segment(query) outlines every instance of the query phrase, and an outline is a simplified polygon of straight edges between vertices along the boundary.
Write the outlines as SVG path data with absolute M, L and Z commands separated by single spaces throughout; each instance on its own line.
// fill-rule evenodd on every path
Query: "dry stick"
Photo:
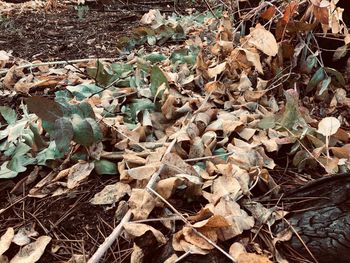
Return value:
M 87 58 L 85 59 L 78 59 L 72 60 L 66 61 L 68 60 L 60 61 L 54 61 L 38 63 L 30 63 L 16 67 L 16 69 L 21 69 L 35 67 L 50 65 L 60 65 L 76 63 L 88 62 L 93 60 L 106 61 L 110 60 L 112 61 L 117 59 L 115 58 Z M 5 74 L 11 69 L 5 69 L 7 70 L 0 71 L 0 75 Z
M 124 224 L 130 221 L 131 215 L 131 210 L 128 210 L 124 217 L 123 217 L 121 221 L 118 225 L 112 232 L 99 247 L 92 257 L 88 260 L 88 263 L 96 263 L 100 261 L 100 260 L 107 250 L 119 236 L 121 233 L 123 229 Z

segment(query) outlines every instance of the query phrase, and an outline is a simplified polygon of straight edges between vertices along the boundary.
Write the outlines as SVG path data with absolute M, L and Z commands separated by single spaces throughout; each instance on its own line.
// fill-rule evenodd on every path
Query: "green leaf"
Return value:
M 158 93 L 158 90 L 161 85 L 165 83 L 165 84 L 168 89 L 169 85 L 168 82 L 165 76 L 158 66 L 153 66 L 151 72 L 151 85 L 150 87 L 152 95 L 155 96 L 158 94 L 160 97 L 161 95 L 162 97 L 163 91 L 161 91 Z
M 344 78 L 342 73 L 341 73 L 335 69 L 327 67 L 325 67 L 324 70 L 329 74 L 334 76 L 339 83 L 340 85 L 345 86 L 346 84 L 346 82 Z
M 306 93 L 308 93 L 312 91 L 318 84 L 321 81 L 325 78 L 325 73 L 323 68 L 321 66 L 314 74 L 308 84 L 306 88 Z
M 331 82 L 331 77 L 329 77 L 321 81 L 321 86 L 320 88 L 319 93 L 318 95 L 320 96 L 328 89 L 329 85 Z
M 222 159 L 226 161 L 227 161 L 228 157 L 228 155 L 223 155 L 227 153 L 225 149 L 221 148 L 217 149 L 215 149 L 213 153 L 213 155 L 222 155 L 218 157 Z
M 275 121 L 275 116 L 273 115 L 272 115 L 264 117 L 258 124 L 258 127 L 265 130 L 270 128 L 274 128 L 276 124 Z
M 25 100 L 28 106 L 29 111 L 33 112 L 34 113 L 40 118 L 49 122 L 54 123 L 56 119 L 57 119 L 63 116 L 63 113 L 59 104 L 56 102 L 46 98 L 44 97 L 35 96 L 28 98 Z
M 19 121 L 18 121 L 14 124 L 10 125 L 8 128 L 8 136 L 7 140 L 10 142 L 14 142 L 15 141 L 23 134 L 24 130 L 28 123 L 28 121 L 23 119 Z
M 74 133 L 73 130 L 73 126 L 70 120 L 70 119 L 64 117 L 59 119 L 55 121 L 53 138 L 54 138 L 57 147 L 60 152 L 66 153 L 69 149 L 70 143 L 73 138 Z
M 99 125 L 98 124 L 95 119 L 90 118 L 86 118 L 86 120 L 90 125 L 92 129 L 93 133 L 93 136 L 94 142 L 98 142 L 98 141 L 102 140 L 103 136 L 102 132 Z
M 112 69 L 115 74 L 118 78 L 124 78 L 128 76 L 133 70 L 133 65 L 129 64 L 121 63 L 113 63 L 111 66 Z
M 166 59 L 166 58 L 167 57 L 162 54 L 157 52 L 153 52 L 149 54 L 144 57 L 144 59 L 151 62 L 152 63 L 160 62 Z
M 16 122 L 17 118 L 17 114 L 16 114 L 15 110 L 11 109 L 10 107 L 4 106 L 0 106 L 0 112 L 3 117 L 8 124 L 12 124 Z
M 8 162 L 7 167 L 7 168 L 18 173 L 23 172 L 27 170 L 27 165 L 33 164 L 37 161 L 35 159 L 28 156 L 23 155 L 12 158 L 10 162 Z
M 83 115 L 80 117 L 86 118 L 90 118 L 95 119 L 95 114 L 91 106 L 88 102 L 84 101 L 85 102 L 81 102 L 78 106 L 81 111 Z
M 51 160 L 55 160 L 63 157 L 64 155 L 63 153 L 59 151 L 56 145 L 55 141 L 51 141 L 48 147 L 45 149 L 39 152 L 36 157 L 38 166 L 39 165 L 47 165 L 47 161 Z
M 126 114 L 131 121 L 135 121 L 139 112 L 146 110 L 154 111 L 155 110 L 155 106 L 153 102 L 151 100 L 144 98 L 142 99 L 134 99 L 130 104 L 123 108 L 122 107 L 122 112 Z
M 94 167 L 97 174 L 102 175 L 113 175 L 118 174 L 118 172 L 116 164 L 110 161 L 106 160 L 96 160 L 95 163 L 95 167 Z
M 18 172 L 13 171 L 7 168 L 7 166 L 8 162 L 4 162 L 0 167 L 0 179 L 6 179 L 13 178 L 17 176 Z
M 75 142 L 84 146 L 89 146 L 93 144 L 94 142 L 94 136 L 93 129 L 88 121 L 80 116 L 76 114 L 73 114 L 71 123 L 72 122 L 74 134 L 73 139 Z
M 82 100 L 89 97 L 93 94 L 100 92 L 103 90 L 102 88 L 94 84 L 82 84 L 80 85 L 72 86 L 68 86 L 67 89 L 68 90 L 79 100 Z
M 105 65 L 98 60 L 97 63 L 96 67 L 92 68 L 88 68 L 86 69 L 87 73 L 89 76 L 97 81 L 98 85 L 106 86 L 111 82 L 113 81 L 113 75 L 105 66 Z
M 31 147 L 26 144 L 22 142 L 19 142 L 16 146 L 16 148 L 14 152 L 12 153 L 12 157 L 16 157 L 21 156 L 25 154 L 30 150 L 31 150 Z

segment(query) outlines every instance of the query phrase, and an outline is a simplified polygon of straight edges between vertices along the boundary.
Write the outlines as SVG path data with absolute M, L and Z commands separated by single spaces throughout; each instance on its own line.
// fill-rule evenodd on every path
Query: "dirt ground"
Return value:
M 182 4 L 178 4 L 174 5 L 174 1 L 136 1 L 138 0 L 125 3 L 121 1 L 115 1 L 105 5 L 92 2 L 88 5 L 88 9 L 85 14 L 80 15 L 77 5 L 69 5 L 65 8 L 59 8 L 50 12 L 24 13 L 6 19 L 0 20 L 0 41 L 1 49 L 8 51 L 12 49 L 14 57 L 19 57 L 30 61 L 35 60 L 48 61 L 53 60 L 67 60 L 92 57 L 100 58 L 104 57 L 111 58 L 118 56 L 117 45 L 118 38 L 125 35 L 130 34 L 131 30 L 138 25 L 140 17 L 150 9 L 158 8 L 162 12 L 185 12 L 185 9 L 195 6 L 200 9 L 206 9 L 202 4 L 196 5 L 194 1 L 182 1 Z

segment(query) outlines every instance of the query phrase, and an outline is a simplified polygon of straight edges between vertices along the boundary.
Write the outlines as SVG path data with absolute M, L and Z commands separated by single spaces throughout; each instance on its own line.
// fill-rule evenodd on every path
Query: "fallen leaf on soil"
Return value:
M 50 242 L 51 241 L 51 237 L 47 236 L 41 236 L 35 241 L 29 244 L 24 247 L 11 259 L 10 263 L 33 263 L 38 261 L 44 252 L 44 251 L 46 247 Z
M 105 186 L 103 190 L 100 192 L 94 195 L 94 196 L 90 201 L 91 204 L 98 205 L 114 204 L 116 203 L 122 198 L 126 195 L 130 195 L 131 191 L 131 189 L 130 185 L 117 182 L 116 184 L 110 185 Z
M 131 210 L 134 216 L 134 220 L 138 220 L 147 219 L 149 215 L 155 206 L 155 201 L 151 194 L 147 191 L 143 189 L 132 189 L 130 199 L 129 197 L 128 203 Z
M 147 231 L 151 231 L 157 240 L 160 244 L 164 244 L 166 243 L 166 239 L 162 233 L 158 230 L 148 225 L 139 223 L 134 223 L 130 222 L 125 224 L 124 223 L 124 228 L 127 233 L 135 237 L 139 237 L 146 233 Z
M 0 256 L 2 256 L 4 252 L 6 252 L 10 246 L 13 238 L 14 236 L 14 229 L 11 227 L 7 229 L 5 233 L 1 236 L 0 241 Z

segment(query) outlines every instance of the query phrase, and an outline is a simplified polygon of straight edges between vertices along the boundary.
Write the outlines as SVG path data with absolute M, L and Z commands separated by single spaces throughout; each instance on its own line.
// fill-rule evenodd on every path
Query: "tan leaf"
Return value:
M 200 221 L 194 224 L 193 225 L 194 228 L 208 227 L 213 228 L 219 228 L 226 227 L 230 226 L 230 225 L 223 216 L 219 215 L 214 215 L 209 218 L 205 220 Z
M 33 263 L 38 261 L 44 252 L 46 247 L 50 242 L 51 241 L 51 237 L 47 236 L 40 236 L 36 241 L 29 244 L 24 247 L 11 259 L 10 263 Z
M 122 184 L 124 183 L 116 182 L 118 183 L 112 185 L 108 185 L 103 188 L 103 190 L 96 194 L 94 196 L 90 201 L 91 204 L 98 205 L 114 204 L 124 197 L 126 195 L 130 195 L 131 191 L 131 187 L 127 184 Z
M 135 237 L 139 237 L 143 235 L 148 231 L 151 231 L 159 243 L 164 244 L 166 243 L 166 239 L 162 233 L 158 230 L 148 225 L 139 223 L 138 223 L 129 222 L 124 224 L 124 228 L 127 233 Z
M 245 248 L 241 243 L 237 242 L 236 242 L 232 244 L 229 249 L 229 253 L 233 258 L 237 260 L 240 254 L 241 255 L 242 253 L 246 253 L 246 249 Z
M 267 257 L 260 255 L 252 253 L 244 253 L 240 254 L 237 260 L 237 263 L 273 263 Z
M 157 183 L 156 190 L 163 198 L 167 200 L 175 191 L 180 184 L 184 181 L 179 178 L 173 177 L 171 177 L 166 179 L 161 180 Z
M 194 232 L 192 228 L 187 226 L 183 228 L 183 234 L 185 241 L 186 241 L 202 249 L 206 250 L 210 250 L 214 248 L 214 246 L 210 244 L 210 243 L 200 236 Z M 215 243 L 217 239 L 216 231 L 211 229 L 198 229 L 197 231 L 201 232 L 204 235 L 208 238 Z
M 327 137 L 328 136 L 330 136 L 336 133 L 340 126 L 340 124 L 339 120 L 334 117 L 326 117 L 321 120 L 318 125 L 318 132 Z
M 67 178 L 67 185 L 68 189 L 72 189 L 80 185 L 81 182 L 87 179 L 91 172 L 94 168 L 94 163 L 92 162 L 90 163 L 81 161 L 69 168 L 69 172 Z
M 269 56 L 273 56 L 277 55 L 278 51 L 278 45 L 276 40 L 272 33 L 259 24 L 257 24 L 255 28 L 252 28 L 250 34 L 249 33 L 250 38 L 248 38 L 248 43 L 254 46 L 258 49 L 262 51 L 264 53 Z
M 127 170 L 128 175 L 137 180 L 149 179 L 158 169 L 160 164 L 158 163 L 152 163 L 145 166 L 142 166 L 134 168 Z
M 212 188 L 216 200 L 220 199 L 222 197 L 229 196 L 234 200 L 238 197 L 241 190 L 241 187 L 237 179 L 232 176 L 226 175 L 222 175 L 224 176 L 220 176 L 214 180 Z
M 226 62 L 222 62 L 224 63 L 219 64 L 216 66 L 212 68 L 209 68 L 208 71 L 208 76 L 211 78 L 213 78 L 220 74 L 225 70 L 226 66 Z
M 3 253 L 7 251 L 11 244 L 12 240 L 14 236 L 14 229 L 11 227 L 10 226 L 2 236 L 1 235 L 0 242 L 0 256 L 4 254 Z
M 150 193 L 143 189 L 134 189 L 136 188 L 132 189 L 131 195 L 129 199 L 128 204 L 134 216 L 134 220 L 138 220 L 147 219 L 149 215 L 152 211 L 155 206 L 155 201 L 153 197 L 152 197 Z
M 133 248 L 132 255 L 131 253 L 130 263 L 143 263 L 144 255 L 144 253 L 142 249 L 134 243 Z
M 254 65 L 254 66 L 259 73 L 263 74 L 263 70 L 262 65 L 261 63 L 259 54 L 256 52 L 250 51 L 246 49 L 240 48 L 238 49 L 241 50 L 245 53 L 246 57 L 247 60 Z

